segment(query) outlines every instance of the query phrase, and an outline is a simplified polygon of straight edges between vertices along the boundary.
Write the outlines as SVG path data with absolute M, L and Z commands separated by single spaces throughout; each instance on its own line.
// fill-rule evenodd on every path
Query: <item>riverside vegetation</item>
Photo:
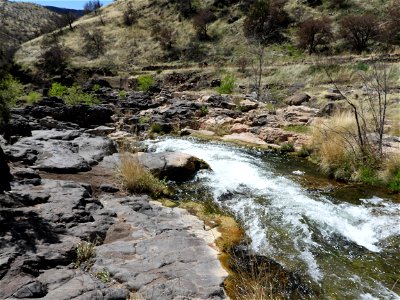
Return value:
M 307 158 L 325 174 L 341 182 L 364 184 L 377 191 L 384 187 L 396 198 L 400 190 L 400 134 L 399 87 L 400 83 L 398 1 L 386 1 L 381 5 L 374 1 L 264 1 L 178 1 L 148 0 L 126 1 L 118 0 L 107 6 L 88 6 L 85 16 L 22 45 L 10 63 L 8 53 L 2 52 L 0 75 L 0 131 L 9 142 L 7 155 L 13 159 L 12 170 L 20 159 L 11 146 L 26 134 L 32 120 L 36 130 L 62 127 L 71 130 L 89 127 L 88 132 L 109 136 L 121 145 L 166 135 L 189 135 L 247 146 L 251 149 Z M 220 250 L 220 261 L 230 275 L 225 281 L 226 292 L 234 299 L 266 299 L 290 295 L 318 297 L 321 291 L 305 284 L 292 272 L 266 257 L 244 249 L 251 248 L 245 220 L 235 221 L 238 215 L 215 203 L 212 196 L 202 200 L 197 189 L 194 197 L 187 197 L 190 186 L 174 184 L 156 176 L 140 163 L 135 154 L 120 155 L 116 168 L 123 192 L 132 197 L 138 193 L 148 193 L 168 207 L 183 208 L 202 219 L 208 228 L 218 228 L 222 236 L 215 241 Z M 79 242 L 75 248 L 75 266 L 90 272 L 102 282 L 109 286 L 117 272 L 104 263 L 102 253 L 96 258 L 93 242 Z M 49 172 L 60 172 L 55 166 L 47 167 L 39 149 L 24 154 L 22 163 L 39 164 Z M 63 146 L 52 144 L 48 149 L 62 147 L 70 154 L 79 151 L 72 147 L 80 144 L 72 132 L 63 137 L 54 137 Z M 117 206 L 132 207 L 147 216 L 149 208 L 145 202 L 120 198 Z M 81 161 L 77 169 L 86 172 L 97 158 L 88 159 L 86 154 L 81 154 L 87 161 Z M 112 127 L 106 130 L 93 127 L 105 124 Z M 263 196 L 255 199 L 256 203 L 268 202 Z M 123 267 L 118 266 L 121 278 L 125 281 Z M 188 169 L 200 164 L 189 162 Z M 392 289 L 394 294 L 399 290 L 395 283 Z M 225 196 L 229 203 L 231 196 L 228 192 Z M 64 138 L 72 143 L 64 146 Z M 278 233 L 283 229 L 273 227 Z M 40 124 L 37 118 L 45 118 Z M 378 13 L 370 14 L 378 8 Z

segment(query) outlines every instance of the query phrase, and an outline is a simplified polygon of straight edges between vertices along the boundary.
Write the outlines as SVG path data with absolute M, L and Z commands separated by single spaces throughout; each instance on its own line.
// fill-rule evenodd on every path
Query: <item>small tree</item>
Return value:
M 199 40 L 205 40 L 209 38 L 208 35 L 208 25 L 212 22 L 214 21 L 215 17 L 213 13 L 208 9 L 202 9 L 194 16 L 193 21 L 193 25 L 197 33 Z
M 154 23 L 152 26 L 151 34 L 155 41 L 159 42 L 160 45 L 163 50 L 164 51 L 169 52 L 173 51 L 177 36 L 177 31 L 161 21 L 155 18 Z
M 284 9 L 285 0 L 256 0 L 250 7 L 246 15 L 244 22 L 244 33 L 249 40 L 255 41 L 259 41 L 264 44 L 271 42 L 281 41 L 283 38 L 281 33 L 282 29 L 287 27 L 291 21 L 288 15 Z
M 99 16 L 101 23 L 104 27 L 105 23 L 102 14 L 101 7 L 104 5 L 98 0 L 90 0 L 84 4 L 84 13 L 87 14 L 94 12 L 95 14 L 95 15 Z
M 359 53 L 367 49 L 372 40 L 377 36 L 378 32 L 377 19 L 374 15 L 368 14 L 362 15 L 351 15 L 344 17 L 340 23 L 340 33 L 344 40 L 350 44 L 353 50 Z
M 67 52 L 65 48 L 60 42 L 58 35 L 54 34 L 50 34 L 42 38 L 41 47 L 41 53 L 35 65 L 41 71 L 43 76 L 59 74 L 66 68 L 67 64 L 68 56 Z
M 383 36 L 383 41 L 389 44 L 398 45 L 400 45 L 400 0 L 394 0 L 388 7 L 385 14 L 385 21 L 382 26 L 383 27 L 383 31 L 382 38 Z
M 195 11 L 193 5 L 192 0 L 178 0 L 178 9 L 181 15 L 185 18 L 189 18 L 194 12 Z
M 127 26 L 131 26 L 137 22 L 138 17 L 138 13 L 134 8 L 132 4 L 132 3 L 129 2 L 127 5 L 125 12 L 124 10 L 123 19 L 123 23 Z
M 299 41 L 299 46 L 304 49 L 308 49 L 309 54 L 315 53 L 318 46 L 328 45 L 332 37 L 332 32 L 331 21 L 328 17 L 324 17 L 319 19 L 310 18 L 301 23 L 299 27 L 298 33 L 297 33 Z
M 96 58 L 105 52 L 105 46 L 104 35 L 102 31 L 100 30 L 93 31 L 91 32 L 84 29 L 82 29 L 81 34 L 81 36 L 83 40 L 83 47 L 87 55 L 92 56 L 90 57 Z
M 64 22 L 69 25 L 70 30 L 72 31 L 74 29 L 72 25 L 75 20 L 77 19 L 77 15 L 70 11 L 68 12 L 67 13 L 63 15 Z

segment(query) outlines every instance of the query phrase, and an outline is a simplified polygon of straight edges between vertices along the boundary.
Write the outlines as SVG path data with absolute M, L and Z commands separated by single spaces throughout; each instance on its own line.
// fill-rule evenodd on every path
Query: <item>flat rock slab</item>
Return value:
M 250 144 L 261 145 L 266 145 L 268 144 L 257 136 L 249 132 L 243 132 L 241 133 L 235 133 L 228 135 L 223 136 L 222 139 L 222 140 L 227 141 L 235 141 L 242 142 Z
M 217 257 L 218 252 L 210 246 L 214 242 L 214 237 L 210 231 L 205 231 L 203 223 L 183 209 L 175 208 L 167 208 L 156 202 L 150 202 L 147 196 L 115 198 L 107 195 L 103 196 L 100 200 L 104 207 L 116 212 L 118 221 L 109 230 L 103 245 L 97 247 L 97 260 L 93 267 L 94 272 L 107 268 L 113 278 L 139 293 L 146 299 L 226 299 L 222 286 L 227 273 L 221 266 Z
M 15 161 L 22 161 L 31 165 L 36 169 L 52 173 L 60 173 L 64 174 L 82 172 L 91 170 L 91 166 L 102 160 L 104 156 L 112 154 L 116 152 L 116 148 L 114 144 L 110 139 L 103 137 L 92 136 L 77 130 L 38 130 L 32 132 L 32 137 L 23 138 L 16 143 L 7 148 L 10 157 Z

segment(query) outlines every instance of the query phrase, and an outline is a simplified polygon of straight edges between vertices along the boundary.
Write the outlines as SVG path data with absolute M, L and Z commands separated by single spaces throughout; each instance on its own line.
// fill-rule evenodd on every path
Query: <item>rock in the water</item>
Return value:
M 300 105 L 305 102 L 308 102 L 311 97 L 308 94 L 304 93 L 299 93 L 294 95 L 293 95 L 285 100 L 285 103 L 289 105 L 293 105 L 297 106 Z
M 0 193 L 1 193 L 5 190 L 9 190 L 10 188 L 10 181 L 12 180 L 12 176 L 11 176 L 9 167 L 6 161 L 4 153 L 1 147 L 0 148 Z
M 152 172 L 152 174 L 161 179 L 166 178 L 167 180 L 182 181 L 188 180 L 192 178 L 200 169 L 208 169 L 209 167 L 205 162 L 195 157 L 188 154 L 172 152 L 153 153 L 149 153 L 140 152 L 138 155 L 139 162 L 142 164 Z

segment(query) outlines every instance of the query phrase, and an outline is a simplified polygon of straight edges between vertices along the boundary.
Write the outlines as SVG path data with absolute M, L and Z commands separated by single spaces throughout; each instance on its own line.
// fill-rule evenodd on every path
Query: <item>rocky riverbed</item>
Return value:
M 146 299 L 226 299 L 223 284 L 227 274 L 219 262 L 212 231 L 205 230 L 204 223 L 182 209 L 164 207 L 147 196 L 129 194 L 120 186 L 116 176 L 120 150 L 130 149 L 138 139 L 161 133 L 193 134 L 265 147 L 276 147 L 283 143 L 290 143 L 299 148 L 307 141 L 307 135 L 285 130 L 286 126 L 303 126 L 309 124 L 316 118 L 329 113 L 328 108 L 320 110 L 304 105 L 310 97 L 298 95 L 287 100 L 289 106 L 270 112 L 265 105 L 251 98 L 238 100 L 228 96 L 162 91 L 153 94 L 145 94 L 132 91 L 122 98 L 117 91 L 102 86 L 96 93 L 102 104 L 92 106 L 82 105 L 68 106 L 56 97 L 45 98 L 34 105 L 13 109 L 11 120 L 0 140 L 0 189 L 6 191 L 0 195 L 0 298 L 9 299 L 35 298 L 52 299 L 122 299 L 142 297 Z M 205 163 L 191 156 L 177 153 L 140 153 L 139 160 L 154 174 L 167 180 L 184 181 L 193 177 L 199 169 L 208 167 Z M 77 248 L 83 240 L 93 244 L 96 255 L 87 263 L 77 267 Z M 396 147 L 399 142 L 387 137 L 386 148 Z

